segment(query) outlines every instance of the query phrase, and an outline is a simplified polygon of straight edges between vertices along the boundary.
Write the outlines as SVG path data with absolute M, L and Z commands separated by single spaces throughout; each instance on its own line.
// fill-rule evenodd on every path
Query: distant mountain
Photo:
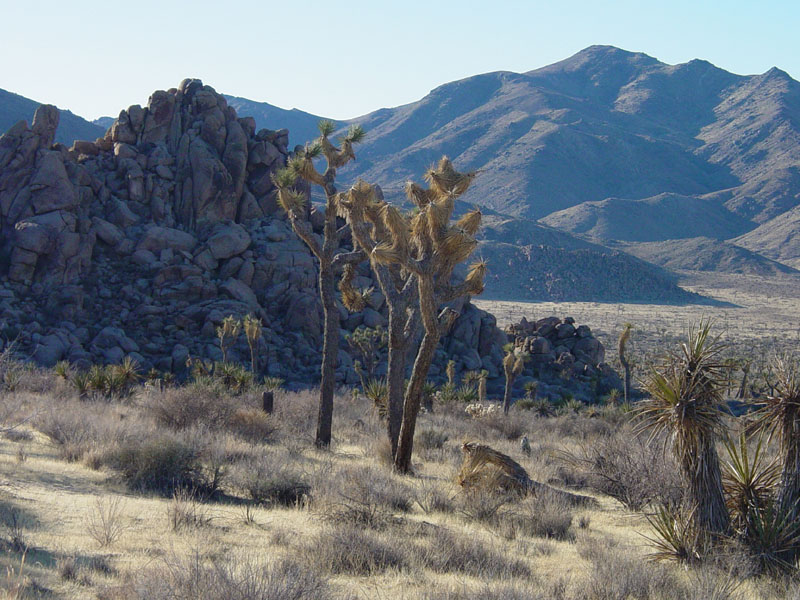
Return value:
M 559 63 L 525 73 L 494 72 L 442 85 L 417 102 L 391 109 L 383 109 L 353 120 L 364 125 L 368 133 L 355 166 L 341 176 L 353 179 L 359 176 L 380 183 L 389 199 L 401 199 L 404 180 L 419 180 L 422 171 L 442 154 L 448 154 L 459 168 L 480 171 L 467 200 L 486 205 L 504 214 L 537 219 L 581 205 L 579 224 L 567 212 L 546 221 L 572 231 L 584 229 L 597 238 L 636 239 L 668 239 L 672 237 L 735 237 L 800 205 L 800 84 L 778 68 L 753 76 L 737 76 L 700 59 L 669 66 L 649 56 L 608 46 L 592 46 Z M 648 235 L 627 232 L 635 228 L 624 206 L 641 208 L 649 215 Z M 627 206 L 617 199 L 599 207 L 584 204 L 622 198 L 645 203 Z M 683 208 L 705 221 L 698 224 L 680 216 Z M 770 256 L 782 256 L 786 251 L 772 248 Z
M 772 219 L 761 225 L 752 231 L 733 240 L 737 244 L 800 270 L 800 207 L 796 207 L 791 210 Z
M 638 242 L 649 242 L 702 236 L 720 239 L 726 239 L 740 235 L 752 229 L 752 222 L 732 212 L 718 202 L 701 198 L 665 193 L 651 198 L 632 200 L 613 198 L 582 203 L 573 207 L 553 213 L 542 219 L 541 222 L 562 230 L 600 240 L 620 240 Z
M 89 122 L 67 110 L 60 110 L 60 118 L 55 140 L 68 146 L 72 145 L 73 141 L 77 139 L 94 141 L 95 139 L 104 135 L 106 129 Z M 0 132 L 5 132 L 18 122 L 24 120 L 31 124 L 34 112 L 40 103 L 10 92 L 0 89 Z
M 93 120 L 92 123 L 101 127 L 105 130 L 111 127 L 115 119 L 114 117 L 104 116 Z
M 673 270 L 706 271 L 763 276 L 786 275 L 800 276 L 800 271 L 765 257 L 748 249 L 716 239 L 698 237 L 687 239 L 681 239 L 653 242 L 618 244 L 618 249 L 654 264 Z
M 258 102 L 234 96 L 224 95 L 229 105 L 236 109 L 237 113 L 241 116 L 252 116 L 256 121 L 257 127 L 275 130 L 284 129 L 289 129 L 290 139 L 290 147 L 303 144 L 314 139 L 319 136 L 318 124 L 323 118 L 297 109 L 285 110 L 264 102 Z

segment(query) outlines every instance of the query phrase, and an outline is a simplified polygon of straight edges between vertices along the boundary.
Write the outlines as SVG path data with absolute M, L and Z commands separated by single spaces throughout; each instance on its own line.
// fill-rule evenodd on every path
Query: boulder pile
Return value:
M 527 381 L 539 381 L 537 391 L 540 396 L 558 400 L 568 395 L 589 402 L 594 401 L 600 396 L 620 387 L 619 377 L 613 369 L 605 363 L 605 349 L 602 343 L 594 337 L 589 326 L 576 324 L 572 317 L 560 318 L 553 316 L 530 322 L 523 317 L 520 322 L 506 327 L 506 334 L 517 352 L 525 352 L 528 356 L 523 373 L 517 378 L 517 384 L 521 389 Z
M 258 349 L 264 373 L 298 383 L 314 382 L 319 376 L 322 323 L 315 262 L 278 207 L 271 175 L 289 159 L 288 131 L 258 130 L 252 117 L 239 117 L 223 96 L 197 79 L 186 79 L 177 88 L 153 93 L 146 107 L 136 105 L 122 111 L 102 139 L 75 142 L 71 148 L 53 142 L 60 114 L 53 106 L 40 106 L 30 127 L 22 120 L 0 138 L 0 348 L 14 341 L 17 351 L 48 367 L 63 359 L 82 367 L 95 363 L 117 363 L 129 355 L 144 368 L 183 373 L 188 356 L 221 360 L 215 329 L 226 316 L 252 314 L 261 319 L 263 327 Z M 457 303 L 461 315 L 438 350 L 432 375 L 443 371 L 448 360 L 455 359 L 459 369 L 487 369 L 493 377 L 499 376 L 505 335 L 498 330 L 493 316 L 477 309 L 465 297 Z M 341 383 L 354 383 L 353 358 L 344 335 L 358 327 L 386 326 L 386 305 L 377 291 L 362 312 L 351 314 L 340 304 L 343 324 L 337 378 Z M 354 285 L 377 288 L 367 264 L 361 264 Z M 228 353 L 230 359 L 250 362 L 244 339 Z M 307 217 L 320 235 L 322 222 L 320 209 L 309 207 Z

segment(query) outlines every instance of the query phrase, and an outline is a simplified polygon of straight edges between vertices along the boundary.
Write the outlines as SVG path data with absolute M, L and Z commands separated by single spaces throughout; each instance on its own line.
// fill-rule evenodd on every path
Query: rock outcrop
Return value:
M 287 131 L 256 130 L 253 118 L 240 118 L 221 95 L 197 79 L 186 79 L 177 88 L 153 93 L 146 107 L 132 106 L 122 112 L 101 139 L 75 142 L 71 148 L 53 143 L 59 115 L 55 107 L 40 106 L 31 126 L 20 121 L 0 139 L 0 339 L 16 340 L 18 350 L 45 366 L 65 359 L 84 367 L 94 362 L 115 363 L 130 355 L 144 368 L 183 373 L 187 356 L 221 360 L 215 330 L 226 315 L 256 314 L 263 322 L 259 352 L 264 373 L 302 384 L 318 379 L 322 332 L 315 260 L 277 207 L 271 175 L 285 165 L 290 154 Z M 457 302 L 461 315 L 439 349 L 433 376 L 453 357 L 463 369 L 485 368 L 497 376 L 505 335 L 496 328 L 494 318 L 463 299 Z M 351 315 L 340 304 L 345 334 L 360 326 L 373 327 L 386 324 L 386 307 L 380 294 L 374 294 L 365 310 Z M 356 382 L 345 336 L 340 339 L 339 382 Z M 377 288 L 366 264 L 359 266 L 356 286 Z M 228 353 L 230 359 L 250 362 L 244 339 Z M 307 215 L 320 234 L 319 210 Z
M 594 337 L 588 325 L 576 325 L 574 318 L 547 317 L 531 323 L 523 317 L 521 321 L 506 328 L 508 339 L 518 351 L 527 353 L 529 358 L 522 374 L 515 380 L 520 389 L 527 381 L 538 381 L 538 395 L 556 400 L 570 395 L 590 402 L 613 389 L 620 389 L 621 383 L 617 374 L 605 361 L 605 349 L 602 343 Z

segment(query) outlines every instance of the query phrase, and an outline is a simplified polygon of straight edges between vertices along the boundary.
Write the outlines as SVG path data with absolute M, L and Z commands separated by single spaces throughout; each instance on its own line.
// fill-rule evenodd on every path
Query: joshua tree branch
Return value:
M 366 254 L 361 250 L 356 250 L 351 252 L 337 254 L 333 257 L 332 264 L 335 267 L 346 264 L 356 264 L 361 262 L 367 258 Z
M 323 254 L 323 250 L 314 234 L 309 223 L 300 219 L 292 213 L 290 213 L 290 221 L 293 229 L 298 236 L 304 241 L 315 256 L 321 260 Z

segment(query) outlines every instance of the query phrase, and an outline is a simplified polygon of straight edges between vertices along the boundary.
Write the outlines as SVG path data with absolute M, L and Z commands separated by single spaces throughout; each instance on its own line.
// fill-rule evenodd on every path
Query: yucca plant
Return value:
M 269 391 L 274 391 L 282 387 L 286 380 L 278 377 L 264 377 L 262 384 L 264 388 Z
M 332 432 L 333 402 L 338 351 L 340 317 L 336 302 L 335 270 L 365 260 L 366 256 L 361 250 L 339 253 L 339 247 L 348 227 L 338 227 L 337 218 L 341 211 L 340 197 L 335 184 L 337 170 L 356 158 L 352 147 L 363 140 L 365 133 L 360 125 L 352 125 L 336 147 L 329 139 L 336 129 L 333 122 L 325 120 L 318 123 L 320 137 L 298 152 L 291 158 L 287 167 L 277 172 L 272 178 L 277 190 L 277 201 L 286 213 L 294 232 L 308 247 L 319 263 L 319 283 L 320 297 L 323 309 L 323 341 L 319 408 L 315 443 L 318 448 L 330 447 Z M 306 193 L 296 187 L 298 180 L 320 186 L 326 197 L 324 226 L 322 244 L 315 235 L 306 214 L 307 200 Z M 324 172 L 319 172 L 313 162 L 322 156 L 327 164 Z M 343 301 L 348 301 L 349 294 L 343 290 Z
M 56 376 L 65 381 L 69 380 L 72 374 L 72 368 L 69 362 L 61 360 L 57 362 L 54 367 L 54 372 Z
M 768 460 L 765 456 L 764 435 L 759 436 L 752 453 L 748 449 L 747 438 L 744 431 L 741 431 L 738 442 L 726 437 L 724 444 L 728 457 L 722 464 L 722 481 L 733 528 L 741 537 L 748 538 L 748 526 L 751 512 L 765 509 L 772 506 L 780 474 L 779 466 L 776 460 Z
M 250 351 L 251 359 L 251 370 L 255 377 L 258 371 L 257 351 L 262 329 L 261 320 L 248 313 L 243 319 L 242 324 Z
M 86 398 L 92 389 L 88 372 L 82 371 L 76 371 L 69 380 L 78 394 L 79 398 L 84 399 Z
M 652 560 L 673 560 L 683 562 L 697 562 L 705 556 L 710 546 L 710 541 L 707 533 L 698 527 L 692 511 L 687 515 L 681 511 L 660 505 L 653 514 L 645 515 L 653 531 L 654 537 L 644 536 L 654 547 L 655 551 L 649 555 Z
M 651 431 L 650 442 L 662 435 L 671 446 L 681 470 L 687 489 L 687 496 L 697 528 L 717 534 L 727 534 L 730 529 L 730 520 L 724 497 L 720 464 L 715 444 L 723 428 L 721 408 L 723 383 L 719 358 L 724 346 L 719 339 L 710 337 L 711 323 L 703 320 L 697 329 L 690 329 L 687 341 L 682 344 L 680 352 L 672 354 L 660 369 L 652 368 L 644 383 L 651 397 L 642 404 L 639 414 L 643 429 Z
M 141 378 L 139 365 L 136 360 L 128 356 L 126 356 L 120 364 L 115 366 L 114 369 L 118 374 L 123 383 L 124 388 L 128 389 L 136 384 Z
M 794 519 L 790 510 L 785 510 L 776 504 L 760 508 L 753 507 L 748 513 L 745 542 L 752 557 L 756 559 L 763 571 L 774 574 L 796 571 L 796 557 L 800 548 L 800 524 Z
M 364 394 L 373 404 L 378 413 L 379 417 L 384 420 L 388 415 L 388 388 L 385 379 L 370 378 L 366 382 L 362 390 Z
M 106 396 L 110 390 L 110 386 L 109 375 L 106 369 L 101 365 L 97 365 L 95 364 L 90 367 L 87 373 L 88 387 L 95 395 Z
M 455 389 L 455 394 L 460 401 L 464 403 L 470 403 L 474 402 L 478 400 L 478 394 L 476 389 L 472 384 L 465 383 Z
M 219 341 L 222 354 L 222 362 L 227 364 L 227 353 L 230 348 L 236 341 L 241 330 L 241 321 L 232 315 L 223 318 L 222 325 L 218 326 L 216 330 L 217 336 Z

